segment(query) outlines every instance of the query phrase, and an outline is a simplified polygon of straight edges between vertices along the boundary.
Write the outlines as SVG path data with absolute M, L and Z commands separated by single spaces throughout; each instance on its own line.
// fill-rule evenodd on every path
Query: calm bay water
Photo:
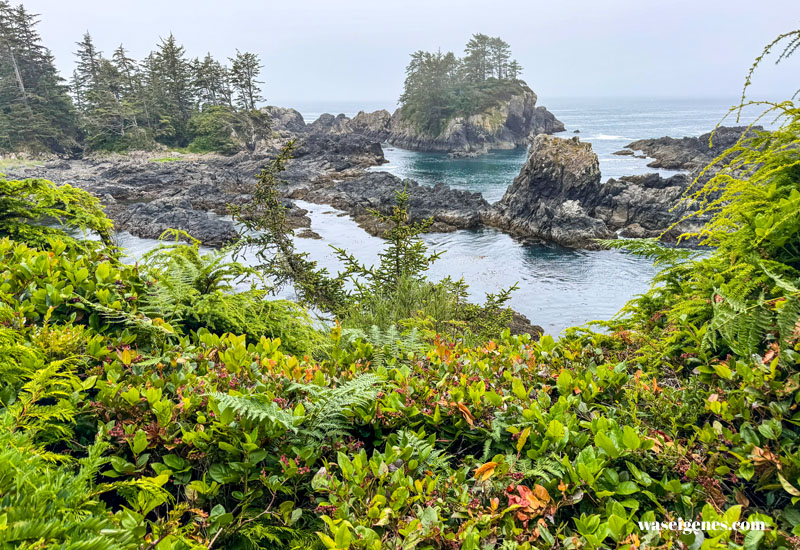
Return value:
M 616 251 L 575 251 L 557 247 L 524 245 L 493 229 L 425 235 L 424 241 L 433 249 L 446 251 L 429 273 L 437 279 L 448 275 L 466 280 L 475 299 L 518 283 L 519 287 L 510 301 L 513 307 L 556 336 L 567 327 L 612 317 L 631 297 L 646 290 L 655 271 L 650 262 Z M 711 130 L 733 104 L 732 100 L 565 99 L 543 99 L 540 103 L 548 107 L 567 127 L 564 137 L 579 136 L 581 140 L 590 142 L 598 155 L 604 179 L 655 171 L 646 167 L 647 160 L 613 154 L 635 139 L 666 136 L 696 136 Z M 524 163 L 526 150 L 498 151 L 473 159 L 449 159 L 446 154 L 418 153 L 387 146 L 384 153 L 389 163 L 375 168 L 428 185 L 443 182 L 451 186 L 482 193 L 489 202 L 499 200 Z M 300 206 L 309 210 L 313 230 L 322 236 L 321 240 L 297 239 L 297 247 L 335 273 L 340 267 L 329 246 L 345 247 L 367 264 L 376 262 L 383 241 L 366 233 L 348 217 L 330 207 L 300 202 Z M 377 102 L 318 102 L 301 104 L 281 103 L 297 108 L 310 123 L 324 112 L 354 116 L 359 110 L 394 109 L 393 101 Z M 121 234 L 121 245 L 129 247 L 133 259 L 154 245 L 153 241 Z M 675 172 L 661 170 L 665 176 Z M 292 298 L 288 290 L 283 296 Z

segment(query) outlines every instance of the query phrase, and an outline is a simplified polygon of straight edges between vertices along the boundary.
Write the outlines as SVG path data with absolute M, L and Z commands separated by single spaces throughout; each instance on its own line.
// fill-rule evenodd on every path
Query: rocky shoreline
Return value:
M 626 148 L 613 154 L 620 155 L 635 155 L 636 151 L 642 152 L 647 157 L 655 159 L 646 166 L 653 168 L 693 171 L 699 170 L 706 166 L 739 140 L 745 132 L 747 137 L 754 137 L 756 132 L 765 131 L 762 126 L 747 127 L 742 125 L 737 127 L 720 127 L 713 132 L 706 133 L 698 137 L 686 137 L 680 138 L 666 137 L 638 140 L 628 144 Z
M 300 113 L 292 109 L 270 107 L 266 109 L 279 129 L 287 134 L 326 136 L 359 135 L 375 141 L 387 143 L 405 149 L 424 152 L 443 152 L 458 156 L 475 156 L 499 149 L 511 149 L 528 146 L 530 137 L 539 134 L 552 134 L 565 131 L 565 125 L 543 106 L 537 106 L 537 95 L 525 85 L 522 91 L 480 113 L 467 117 L 455 117 L 449 120 L 446 126 L 439 135 L 431 136 L 419 131 L 404 121 L 400 109 L 391 114 L 386 109 L 368 113 L 361 111 L 351 119 L 343 114 L 335 115 L 325 113 L 310 124 L 305 124 Z
M 235 225 L 227 216 L 227 204 L 243 205 L 252 199 L 253 178 L 290 138 L 297 141 L 294 155 L 282 177 L 281 191 L 291 227 L 304 230 L 298 236 L 314 237 L 306 212 L 292 201 L 299 200 L 331 205 L 350 214 L 369 233 L 381 236 L 384 230 L 369 214 L 370 210 L 390 212 L 395 200 L 395 192 L 407 188 L 410 193 L 409 214 L 412 220 L 434 219 L 431 231 L 441 232 L 492 226 L 525 241 L 550 243 L 577 248 L 597 248 L 596 239 L 661 236 L 668 240 L 701 225 L 703 218 L 677 224 L 687 211 L 674 207 L 694 178 L 689 172 L 666 178 L 654 173 L 601 182 L 599 162 L 590 145 L 575 138 L 561 138 L 541 133 L 533 136 L 525 164 L 500 201 L 490 205 L 480 194 L 453 189 L 446 185 L 426 186 L 369 168 L 386 163 L 380 141 L 387 139 L 386 128 L 391 126 L 393 117 L 386 111 L 359 114 L 353 117 L 325 115 L 308 125 L 296 110 L 273 107 L 266 109 L 272 119 L 272 138 L 260 144 L 255 153 L 243 152 L 233 156 L 176 154 L 163 158 L 152 152 L 47 162 L 41 166 L 22 166 L 6 170 L 11 178 L 40 177 L 86 189 L 100 198 L 117 228 L 145 238 L 158 238 L 167 228 L 183 229 L 209 246 L 221 246 L 236 237 Z M 739 138 L 745 128 L 722 128 L 717 131 L 714 149 L 704 150 L 708 135 L 697 138 L 640 140 L 630 144 L 628 151 L 641 150 L 655 158 L 651 165 L 697 169 Z

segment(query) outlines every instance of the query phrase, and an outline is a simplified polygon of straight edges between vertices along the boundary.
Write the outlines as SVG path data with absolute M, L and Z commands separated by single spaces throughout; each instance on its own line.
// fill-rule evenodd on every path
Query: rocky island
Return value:
M 637 150 L 650 158 L 655 159 L 647 165 L 652 168 L 694 171 L 701 169 L 742 138 L 743 134 L 747 137 L 753 137 L 756 132 L 765 131 L 762 126 L 745 127 L 747 126 L 729 127 L 721 126 L 713 132 L 709 132 L 696 137 L 685 137 L 681 138 L 667 137 L 637 140 L 627 145 L 625 149 L 614 153 L 618 155 L 634 155 Z

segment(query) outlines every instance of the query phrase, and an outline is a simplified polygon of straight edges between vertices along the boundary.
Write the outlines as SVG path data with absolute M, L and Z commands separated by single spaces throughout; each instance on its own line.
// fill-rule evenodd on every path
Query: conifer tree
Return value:
M 260 73 L 262 66 L 257 55 L 247 52 L 242 53 L 237 50 L 236 57 L 231 59 L 232 64 L 231 69 L 231 83 L 234 89 L 237 93 L 237 101 L 240 107 L 245 110 L 255 110 L 258 102 L 263 101 L 259 86 L 262 82 L 257 79 Z
M 51 53 L 41 42 L 41 38 L 36 30 L 37 16 L 29 13 L 22 5 L 13 8 L 8 2 L 0 0 L 0 148 L 8 150 L 50 151 L 71 154 L 78 149 L 78 130 L 73 106 L 62 79 L 57 73 Z
M 168 38 L 162 40 L 158 50 L 152 53 L 145 66 L 149 74 L 150 97 L 160 124 L 165 131 L 169 127 L 163 134 L 167 140 L 179 145 L 185 145 L 187 141 L 186 125 L 195 107 L 195 96 L 193 88 L 191 65 L 185 57 L 185 49 L 178 44 L 172 33 Z

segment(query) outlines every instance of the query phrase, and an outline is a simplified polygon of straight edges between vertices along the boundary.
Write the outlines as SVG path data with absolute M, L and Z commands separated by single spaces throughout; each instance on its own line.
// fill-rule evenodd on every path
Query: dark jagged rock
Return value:
M 670 137 L 637 140 L 627 145 L 626 149 L 633 151 L 641 151 L 648 157 L 655 159 L 647 165 L 653 168 L 694 171 L 705 167 L 720 154 L 736 143 L 749 127 L 726 127 L 722 126 L 712 133 L 707 133 L 697 137 L 674 138 Z M 755 126 L 752 130 L 763 131 L 763 127 Z M 747 137 L 756 135 L 751 130 Z M 624 150 L 614 154 L 627 154 Z
M 263 112 L 269 115 L 271 122 L 271 129 L 283 137 L 302 134 L 306 131 L 306 124 L 302 116 L 297 110 L 290 108 L 285 108 L 274 106 L 270 106 L 262 109 Z
M 570 247 L 596 248 L 595 238 L 614 238 L 616 234 L 632 237 L 651 237 L 660 235 L 683 217 L 688 211 L 680 207 L 673 209 L 693 179 L 682 173 L 666 179 L 657 174 L 624 177 L 601 184 L 598 160 L 589 143 L 581 143 L 576 136 L 569 140 L 542 135 L 535 137 L 525 165 L 502 199 L 483 215 L 485 222 L 523 238 L 551 242 Z M 701 218 L 693 218 L 674 227 L 664 237 L 669 240 L 686 231 L 696 230 L 705 220 Z
M 451 231 L 458 229 L 475 228 L 481 224 L 481 213 L 490 206 L 480 194 L 453 189 L 443 184 L 432 187 L 420 185 L 412 180 L 404 181 L 394 175 L 384 172 L 369 172 L 357 178 L 332 182 L 321 185 L 296 188 L 289 191 L 290 197 L 322 204 L 327 204 L 347 212 L 365 229 L 373 235 L 381 235 L 386 228 L 382 226 L 369 213 L 370 209 L 390 213 L 395 203 L 395 191 L 402 191 L 406 186 L 410 196 L 408 207 L 410 221 L 421 221 L 428 218 L 434 218 L 433 231 Z
M 512 311 L 512 317 L 509 328 L 512 335 L 530 334 L 534 341 L 538 341 L 542 334 L 544 334 L 544 330 L 541 326 L 532 324 L 530 320 L 524 315 L 516 311 Z
M 233 222 L 222 219 L 210 212 L 194 209 L 190 201 L 184 198 L 163 198 L 144 203 L 136 203 L 120 209 L 114 217 L 116 229 L 123 230 L 144 238 L 157 238 L 165 231 L 169 229 L 182 229 L 208 246 L 220 246 L 234 239 L 237 234 Z
M 150 153 L 135 153 L 53 163 L 43 166 L 23 166 L 9 171 L 9 177 L 42 177 L 60 183 L 68 183 L 86 190 L 101 198 L 108 207 L 107 212 L 118 228 L 144 238 L 156 237 L 168 228 L 183 230 L 211 246 L 219 246 L 232 236 L 232 223 L 218 218 L 227 214 L 228 204 L 241 205 L 251 200 L 255 176 L 274 156 L 286 140 L 279 139 L 270 144 L 263 144 L 260 153 L 241 153 L 228 157 L 217 155 L 174 155 L 175 160 L 156 163 L 157 155 Z M 295 155 L 283 176 L 294 185 L 327 181 L 332 178 L 352 177 L 362 173 L 366 167 L 385 162 L 380 144 L 363 136 L 348 133 L 340 136 L 306 135 L 300 137 Z M 289 227 L 308 227 L 310 223 L 305 211 L 287 201 Z M 286 109 L 285 120 L 297 120 Z
M 617 231 L 624 237 L 656 237 L 669 230 L 663 237 L 667 241 L 675 239 L 681 234 L 688 231 L 696 231 L 708 219 L 704 217 L 694 217 L 689 221 L 684 221 L 670 229 L 673 224 L 680 221 L 689 211 L 680 205 L 680 199 L 693 180 L 692 176 L 680 174 L 665 178 L 656 173 L 609 179 L 602 187 L 602 191 L 591 210 L 593 216 L 603 220 L 609 229 Z
M 562 132 L 566 129 L 563 123 L 556 118 L 555 115 L 542 106 L 538 106 L 535 110 L 532 129 L 529 133 L 529 135 L 545 134 L 552 134 Z
M 592 217 L 588 209 L 592 207 L 601 191 L 599 162 L 589 143 L 581 143 L 578 138 L 564 139 L 543 135 L 534 137 L 526 163 L 501 200 L 483 217 L 486 222 L 522 238 L 556 243 L 566 246 L 591 248 L 596 246 L 593 241 L 599 238 L 612 238 L 613 234 L 602 220 Z

